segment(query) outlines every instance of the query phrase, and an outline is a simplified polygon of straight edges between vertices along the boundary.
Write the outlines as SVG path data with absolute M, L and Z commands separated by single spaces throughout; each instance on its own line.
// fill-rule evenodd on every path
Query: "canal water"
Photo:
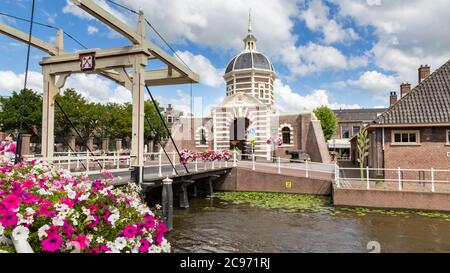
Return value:
M 197 252 L 201 253 L 220 252 L 297 253 L 321 252 L 330 253 L 367 253 L 368 243 L 373 241 L 379 243 L 381 252 L 450 252 L 450 221 L 443 219 L 412 215 L 392 216 L 380 214 L 367 214 L 362 216 L 352 212 L 340 213 L 335 215 L 329 211 L 315 212 L 287 212 L 277 209 L 255 208 L 245 204 L 238 205 L 215 198 L 198 198 L 190 200 L 190 209 L 174 209 L 174 228 L 170 233 L 168 238 L 172 245 L 172 252 Z

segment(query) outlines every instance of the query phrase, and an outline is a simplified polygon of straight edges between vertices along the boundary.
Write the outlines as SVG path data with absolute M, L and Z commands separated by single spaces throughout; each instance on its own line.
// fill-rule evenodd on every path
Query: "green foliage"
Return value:
M 363 184 L 364 178 L 364 168 L 365 160 L 369 154 L 369 141 L 367 128 L 362 129 L 357 136 L 357 143 L 358 153 L 357 162 L 358 162 L 360 166 L 360 171 L 361 181 Z
M 110 139 L 131 137 L 132 125 L 132 105 L 129 103 L 122 104 L 112 103 L 104 104 L 89 102 L 80 94 L 73 89 L 67 89 L 55 98 L 84 139 L 91 136 L 100 138 L 109 137 Z M 24 98 L 26 106 L 24 118 L 24 131 L 33 135 L 32 128 L 37 134 L 41 134 L 42 103 L 42 96 L 32 90 L 28 89 L 23 92 L 13 92 L 12 97 L 0 97 L 0 103 L 2 106 L 0 113 L 0 126 L 2 131 L 11 133 L 19 128 L 21 112 L 22 99 Z M 157 138 L 159 140 L 168 138 L 168 134 L 152 102 L 150 101 L 145 101 L 145 114 L 156 131 L 156 135 L 151 133 L 147 121 L 144 121 L 145 127 L 145 136 L 148 140 Z M 69 135 L 77 135 L 70 124 L 66 119 L 61 110 L 55 104 L 55 135 L 60 138 L 65 138 Z M 164 109 L 158 106 L 158 109 L 161 113 Z
M 316 117 L 320 120 L 325 139 L 326 141 L 330 140 L 333 136 L 335 134 L 338 122 L 337 123 L 337 118 L 336 114 L 328 107 L 326 106 L 322 106 L 318 108 L 317 108 L 313 111 Z
M 19 92 L 14 91 L 10 97 L 0 97 L 0 103 L 1 107 L 0 116 L 0 126 L 3 132 L 12 133 L 19 128 L 22 109 L 22 101 L 25 100 L 24 123 L 23 128 L 25 133 L 33 134 L 33 130 L 40 133 L 42 112 L 42 97 L 38 94 L 30 89 L 26 89 L 26 90 Z

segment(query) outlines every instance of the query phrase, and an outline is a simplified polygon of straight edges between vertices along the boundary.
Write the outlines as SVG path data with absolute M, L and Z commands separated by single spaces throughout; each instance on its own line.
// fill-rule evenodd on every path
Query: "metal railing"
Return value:
M 129 153 L 117 152 L 109 152 L 105 153 L 101 152 L 58 152 L 51 158 L 45 158 L 39 155 L 32 155 L 24 156 L 25 161 L 40 160 L 49 162 L 59 169 L 68 170 L 75 174 L 98 174 L 104 171 L 115 172 L 122 172 L 129 171 L 132 166 L 132 162 Z M 174 175 L 178 172 L 183 171 L 184 167 L 178 170 L 177 167 L 183 166 L 176 151 L 166 153 L 170 158 L 170 160 L 162 150 L 158 152 L 148 153 L 144 153 L 144 167 L 149 168 L 157 168 L 154 173 L 160 177 Z M 227 168 L 231 163 L 224 161 L 214 162 L 197 159 L 193 162 L 186 163 L 186 165 L 190 171 L 196 172 L 226 167 Z
M 337 174 L 335 180 L 337 188 L 367 190 L 405 191 L 434 192 L 450 192 L 450 169 L 436 169 L 432 168 L 428 169 L 403 169 L 399 167 L 390 169 L 386 168 L 371 168 L 367 167 L 362 169 L 360 168 L 347 168 L 337 167 Z
M 278 157 L 268 157 L 264 155 L 246 154 L 241 154 L 249 160 L 241 160 L 235 165 L 239 167 L 250 168 L 254 171 L 262 171 L 296 176 L 310 178 L 333 179 L 335 172 L 335 165 L 333 164 L 320 163 L 308 161 L 289 159 Z
M 396 168 L 392 169 L 364 168 L 362 172 L 360 168 L 348 168 L 340 167 L 336 164 L 327 164 L 301 160 L 297 160 L 253 154 L 239 154 L 232 151 L 232 157 L 229 161 L 206 161 L 197 159 L 186 164 L 189 172 L 198 172 L 220 168 L 239 167 L 261 172 L 267 172 L 300 177 L 333 180 L 337 189 L 377 190 L 400 191 L 445 192 L 450 192 L 450 169 L 408 169 Z M 59 152 L 52 158 L 42 158 L 37 155 L 27 156 L 26 160 L 38 159 L 48 161 L 61 169 L 69 170 L 75 174 L 97 174 L 104 171 L 115 172 L 124 172 L 130 169 L 132 162 L 129 154 L 121 152 L 111 152 L 105 153 L 97 152 L 93 155 L 88 152 Z M 175 175 L 185 169 L 176 152 L 168 152 L 169 159 L 162 151 L 144 154 L 144 167 L 156 169 L 151 173 L 159 177 Z

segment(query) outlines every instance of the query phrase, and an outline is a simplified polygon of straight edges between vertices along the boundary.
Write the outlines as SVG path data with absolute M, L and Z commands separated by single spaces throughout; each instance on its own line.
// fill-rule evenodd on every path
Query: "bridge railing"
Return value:
M 25 161 L 40 160 L 49 162 L 59 169 L 68 170 L 75 174 L 97 174 L 104 171 L 117 172 L 121 172 L 128 171 L 131 167 L 132 162 L 129 153 L 125 152 L 104 152 L 56 152 L 52 158 L 46 158 L 37 154 L 24 156 Z M 157 168 L 157 173 L 161 178 L 163 175 L 175 175 L 176 173 L 185 171 L 183 164 L 181 163 L 177 152 L 167 152 L 167 156 L 162 150 L 158 152 L 144 153 L 144 167 L 151 168 Z M 231 163 L 223 161 L 217 162 L 204 161 L 198 159 L 185 165 L 190 172 L 195 172 L 231 166 Z
M 450 169 L 436 169 L 432 168 L 428 169 L 403 169 L 399 167 L 397 168 L 371 168 L 367 167 L 363 168 L 342 168 L 338 168 L 338 175 L 335 181 L 337 188 L 349 189 L 366 190 L 404 191 L 425 192 L 441 192 L 450 192 Z
M 264 155 L 246 154 L 242 154 L 249 160 L 241 160 L 235 164 L 238 166 L 251 169 L 255 171 L 267 171 L 275 173 L 310 178 L 335 179 L 336 168 L 336 164 L 329 164 L 313 162 L 309 161 L 288 159 L 279 157 L 268 157 Z

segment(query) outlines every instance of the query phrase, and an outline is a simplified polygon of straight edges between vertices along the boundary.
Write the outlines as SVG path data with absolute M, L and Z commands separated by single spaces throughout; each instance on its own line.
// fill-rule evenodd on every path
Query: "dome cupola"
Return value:
M 262 103 L 271 106 L 274 100 L 273 91 L 273 83 L 276 77 L 276 74 L 273 66 L 269 59 L 263 54 L 257 51 L 256 46 L 257 40 L 252 31 L 251 19 L 251 15 L 249 15 L 248 33 L 244 40 L 244 50 L 241 52 L 230 61 L 226 68 L 224 77 L 227 87 L 227 97 L 239 93 L 248 94 L 258 99 Z

